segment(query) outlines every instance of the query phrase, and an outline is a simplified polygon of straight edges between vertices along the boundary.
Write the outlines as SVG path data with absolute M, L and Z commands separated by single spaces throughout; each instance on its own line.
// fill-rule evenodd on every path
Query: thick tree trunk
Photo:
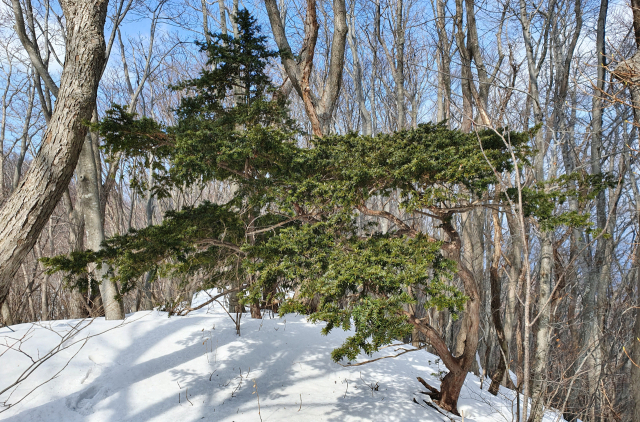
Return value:
M 395 29 L 394 37 L 395 49 L 395 66 L 393 75 L 395 84 L 397 123 L 397 130 L 401 130 L 405 129 L 406 112 L 405 109 L 405 90 L 404 86 L 405 76 L 404 67 L 405 31 L 403 15 L 404 6 L 402 0 L 396 0 Z
M 136 306 L 136 311 L 153 309 L 153 303 L 151 289 L 151 283 L 155 275 L 153 271 L 148 271 L 145 275 L 143 286 L 139 290 L 139 295 Z M 154 158 L 152 155 L 149 162 L 150 167 L 148 171 L 147 181 L 149 188 L 147 192 L 145 211 L 146 211 L 146 219 L 147 226 L 153 225 L 154 201 L 153 193 L 151 189 L 153 185 L 153 173 L 151 168 Z
M 22 261 L 35 243 L 40 233 L 71 180 L 87 130 L 84 121 L 89 120 L 95 106 L 96 94 L 105 59 L 104 29 L 108 0 L 89 0 L 73 2 L 66 0 L 60 1 L 66 20 L 66 34 L 65 65 L 61 76 L 60 87 L 53 115 L 43 138 L 42 146 L 26 174 L 0 211 L 0 303 L 4 301 L 8 293 L 10 284 Z
M 371 135 L 374 136 L 378 133 L 377 127 L 376 98 L 376 83 L 379 78 L 378 75 L 378 59 L 377 55 L 378 51 L 378 41 L 380 38 L 380 27 L 381 11 L 380 0 L 373 0 L 374 9 L 373 30 L 373 36 L 370 41 L 372 53 L 371 62 L 371 70 L 370 81 L 369 98 L 371 113 L 371 127 L 372 131 Z
M 534 389 L 534 403 L 541 403 L 540 394 L 544 393 L 542 382 L 546 377 L 546 360 L 543 364 L 542 359 L 546 359 L 548 348 L 548 319 L 547 315 L 541 315 L 538 327 L 536 358 L 536 366 L 530 372 L 530 351 L 529 344 L 531 326 L 530 325 L 530 293 L 530 284 L 525 288 L 525 294 L 523 330 L 523 377 L 522 383 L 524 391 L 523 419 L 527 420 L 528 406 L 528 401 L 531 396 L 530 385 L 531 376 L 535 380 Z M 531 37 L 529 17 L 525 0 L 519 0 L 520 18 L 527 60 L 527 65 L 529 77 L 529 92 L 531 99 L 535 124 L 543 124 L 544 114 L 541 104 L 538 80 L 540 69 L 538 63 L 542 63 L 546 50 L 545 48 L 540 57 L 535 57 L 533 45 Z M 541 306 L 545 306 L 550 293 L 553 241 L 551 233 L 542 233 L 540 241 L 541 255 L 538 285 L 539 291 L 538 299 Z M 534 163 L 534 173 L 537 181 L 542 183 L 545 179 L 544 160 L 547 147 L 543 135 L 543 131 L 539 130 L 535 137 L 535 146 L 538 151 Z M 548 305 L 542 313 L 548 314 Z M 550 22 L 551 16 L 547 16 L 547 22 Z M 534 408 L 533 412 L 542 407 Z
M 472 81 L 471 62 L 470 52 L 465 44 L 465 33 L 463 23 L 464 20 L 462 0 L 456 0 L 456 12 L 454 17 L 455 37 L 461 62 L 461 78 L 460 80 L 463 103 L 462 109 L 461 124 L 460 130 L 467 133 L 471 130 L 473 119 L 473 111 L 471 85 Z
M 511 351 L 513 350 L 516 327 L 518 319 L 518 285 L 523 275 L 522 260 L 522 254 L 523 248 L 521 237 L 517 235 L 511 235 L 511 247 L 509 253 L 509 257 L 510 265 L 508 270 L 509 274 L 507 282 L 506 305 L 504 331 L 505 329 L 505 339 Z M 505 214 L 510 233 L 515 234 L 520 233 L 521 230 L 518 225 L 517 220 L 509 209 Z M 512 356 L 508 355 L 507 357 L 510 362 Z
M 546 381 L 548 369 L 548 354 L 551 328 L 550 323 L 550 309 L 551 287 L 553 260 L 553 245 L 551 233 L 544 231 L 541 235 L 540 267 L 538 281 L 538 310 L 539 314 L 538 323 L 538 327 L 536 335 L 536 346 L 532 371 L 533 386 L 531 395 L 533 402 L 531 413 L 530 421 L 535 422 L 540 422 L 544 413 L 544 401 L 546 398 Z
M 498 210 L 494 209 L 492 215 L 494 234 L 493 244 L 494 246 L 492 259 L 490 269 L 490 287 L 491 297 L 490 301 L 491 309 L 491 314 L 497 337 L 500 350 L 498 367 L 492 377 L 492 381 L 488 390 L 492 394 L 496 396 L 509 366 L 509 346 L 506 338 L 501 316 L 501 286 L 499 274 L 499 270 L 501 255 L 502 229 Z M 507 379 L 509 382 L 510 378 L 507 373 Z M 512 382 L 509 386 L 513 387 Z M 499 195 L 498 191 L 495 195 Z
M 597 239 L 596 252 L 593 261 L 595 265 L 593 273 L 586 280 L 591 283 L 588 288 L 590 301 L 587 314 L 592 319 L 583 324 L 591 329 L 584 337 L 588 340 L 583 343 L 583 350 L 587 348 L 593 351 L 589 359 L 590 363 L 588 373 L 588 394 L 594 401 L 590 408 L 594 413 L 599 406 L 598 394 L 601 371 L 603 370 L 601 337 L 603 332 L 603 319 L 606 297 L 606 291 L 610 283 L 611 250 L 613 246 L 613 240 L 607 236 L 602 236 Z M 596 84 L 592 101 L 591 174 L 602 174 L 601 165 L 602 157 L 603 117 L 605 78 L 606 65 L 605 36 L 606 19 L 608 8 L 608 0 L 601 0 L 597 29 L 596 43 L 597 75 Z M 605 191 L 601 190 L 596 199 L 596 220 L 598 229 L 612 234 L 616 224 L 615 215 L 611 216 L 611 221 L 607 221 L 607 208 Z
M 462 224 L 462 230 L 463 260 L 467 268 L 471 271 L 476 282 L 482 288 L 479 288 L 480 313 L 478 323 L 483 325 L 483 329 L 485 333 L 489 333 L 488 318 L 490 314 L 490 306 L 482 306 L 487 305 L 486 300 L 489 296 L 482 293 L 490 291 L 489 286 L 483 286 L 484 282 L 484 267 L 483 263 L 484 251 L 483 239 L 484 221 L 482 209 L 474 209 L 461 216 Z M 464 351 L 468 330 L 464 329 L 460 329 L 456 342 L 455 356 L 461 355 Z M 477 359 L 473 359 L 471 369 L 474 374 L 481 377 L 481 371 Z M 468 325 L 464 318 L 473 317 L 465 312 L 461 322 L 463 327 Z M 485 348 L 490 346 L 486 336 L 483 341 Z
M 68 188 L 63 195 L 62 199 L 69 216 L 69 243 L 71 251 L 84 251 L 84 219 L 82 214 L 78 209 L 74 209 Z M 80 319 L 89 316 L 89 312 L 87 308 L 87 300 L 78 289 L 73 288 L 70 293 L 70 303 L 68 307 L 69 317 L 75 319 Z
M 6 326 L 10 326 L 14 324 L 14 322 L 12 314 L 9 305 L 8 301 L 5 300 L 2 304 L 0 308 L 0 315 L 2 318 L 2 323 Z

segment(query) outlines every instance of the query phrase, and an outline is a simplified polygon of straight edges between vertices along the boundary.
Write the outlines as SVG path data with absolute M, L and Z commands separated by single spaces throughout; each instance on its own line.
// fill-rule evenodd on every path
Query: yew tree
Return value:
M 332 354 L 335 360 L 353 360 L 361 352 L 369 354 L 417 330 L 423 334 L 449 370 L 438 389 L 419 379 L 430 390 L 429 394 L 442 408 L 457 414 L 457 402 L 462 386 L 476 354 L 480 305 L 478 282 L 461 257 L 461 239 L 454 220 L 456 215 L 480 207 L 501 207 L 504 200 L 490 189 L 496 182 L 496 173 L 513 170 L 509 147 L 518 159 L 526 159 L 528 134 L 487 131 L 471 134 L 447 129 L 444 124 L 421 124 L 417 129 L 372 137 L 353 134 L 314 139 L 312 148 L 298 150 L 284 177 L 273 186 L 273 197 L 282 211 L 288 210 L 290 217 L 304 216 L 262 244 L 245 248 L 255 260 L 247 266 L 259 275 L 248 297 L 258 297 L 266 292 L 279 292 L 280 313 L 297 312 L 309 315 L 310 321 L 325 321 L 324 334 L 335 328 L 354 329 L 353 334 Z M 427 318 L 416 318 L 414 310 L 418 303 L 418 294 L 426 298 L 420 306 L 448 309 L 455 315 L 461 315 L 465 341 L 463 354 L 456 356 L 448 347 L 440 332 L 430 325 Z M 394 210 L 374 208 L 372 198 L 397 195 L 399 207 Z M 426 217 L 437 222 L 444 236 L 440 237 L 419 228 L 416 220 Z M 383 233 L 377 224 L 357 224 L 362 217 L 387 220 L 390 229 Z M 463 288 L 458 291 L 450 281 L 455 274 L 461 280 Z
M 373 137 L 353 134 L 311 138 L 311 148 L 299 147 L 301 136 L 287 116 L 286 104 L 276 93 L 267 74 L 267 64 L 276 54 L 269 51 L 254 19 L 244 10 L 237 17 L 240 35 L 212 34 L 210 42 L 201 46 L 211 60 L 199 77 L 175 86 L 186 94 L 176 111 L 176 126 L 166 128 L 150 119 L 140 119 L 120 107 L 114 107 L 96 127 L 110 151 L 140 157 L 143 166 L 150 150 L 154 154 L 155 191 L 160 196 L 169 189 L 220 180 L 232 182 L 236 188 L 232 199 L 226 204 L 205 204 L 168 213 L 162 223 L 108 239 L 101 251 L 78 253 L 45 261 L 54 270 L 66 270 L 70 281 L 83 277 L 88 263 L 108 263 L 113 270 L 109 276 L 121 283 L 123 294 L 135 287 L 146 273 L 184 278 L 196 273 L 206 275 L 204 286 L 239 291 L 240 302 L 250 305 L 254 318 L 265 308 L 307 314 L 311 321 L 325 322 L 323 333 L 336 328 L 356 330 L 333 354 L 334 360 L 353 360 L 362 352 L 369 354 L 417 330 L 423 334 L 449 370 L 438 390 L 422 381 L 440 406 L 456 414 L 459 394 L 477 350 L 480 301 L 477 281 L 461 258 L 461 240 L 454 221 L 457 215 L 477 207 L 500 207 L 505 199 L 492 193 L 497 173 L 513 170 L 511 150 L 518 159 L 525 159 L 528 134 L 486 131 L 469 134 L 449 129 L 443 124 L 422 124 L 415 129 Z M 454 356 L 438 331 L 414 313 L 416 305 L 448 310 L 461 316 L 466 340 L 462 355 Z M 393 193 L 400 199 L 396 210 L 380 210 L 371 206 L 373 197 L 387 197 Z M 414 223 L 420 217 L 436 220 L 443 235 L 439 238 Z M 358 225 L 361 216 L 388 221 L 390 229 L 382 233 L 374 222 Z M 456 289 L 450 279 L 457 275 L 464 288 Z M 427 300 L 418 304 L 418 293 Z
M 239 31 L 236 37 L 222 33 L 210 34 L 208 43 L 197 43 L 210 60 L 197 78 L 186 80 L 169 88 L 182 93 L 183 97 L 176 110 L 176 125 L 168 128 L 149 118 L 139 118 L 124 107 L 115 105 L 93 129 L 102 136 L 107 153 L 135 158 L 141 174 L 151 167 L 153 172 L 153 187 L 132 175 L 133 186 L 143 190 L 151 189 L 159 197 L 167 195 L 171 190 L 196 187 L 213 180 L 229 182 L 234 189 L 232 198 L 224 204 L 209 203 L 168 213 L 161 224 L 107 239 L 102 250 L 95 252 L 80 252 L 44 260 L 52 271 L 66 270 L 69 285 L 82 285 L 87 276 L 86 269 L 89 263 L 108 264 L 113 270 L 106 275 L 121 286 L 121 294 L 128 293 L 145 274 L 152 274 L 154 279 L 163 276 L 180 278 L 186 282 L 191 276 L 205 274 L 205 283 L 200 287 L 220 287 L 229 293 L 233 312 L 241 309 L 236 296 L 252 279 L 241 264 L 247 255 L 241 248 L 246 243 L 254 244 L 273 234 L 268 228 L 281 225 L 287 217 L 265 209 L 265 194 L 279 174 L 279 162 L 295 153 L 295 128 L 288 116 L 284 99 L 279 97 L 265 69 L 276 53 L 269 50 L 256 22 L 245 9 L 235 17 Z M 177 298 L 165 308 L 173 312 L 187 298 Z M 259 303 L 250 303 L 253 317 L 260 317 Z M 155 158 L 149 162 L 150 152 Z

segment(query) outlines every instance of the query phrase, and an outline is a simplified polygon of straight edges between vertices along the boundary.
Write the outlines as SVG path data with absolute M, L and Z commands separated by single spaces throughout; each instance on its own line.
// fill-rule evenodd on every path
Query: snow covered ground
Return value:
M 34 421 L 58 422 L 89 421 L 93 422 L 150 421 L 184 422 L 191 421 L 404 421 L 446 421 L 462 419 L 451 415 L 446 416 L 431 408 L 413 403 L 414 397 L 421 404 L 427 396 L 417 393 L 424 389 L 415 379 L 419 375 L 432 385 L 439 385 L 439 376 L 445 369 L 436 356 L 420 351 L 359 366 L 345 368 L 331 361 L 330 352 L 348 335 L 338 329 L 326 337 L 320 335 L 320 327 L 306 322 L 303 317 L 291 315 L 260 320 L 242 317 L 241 336 L 237 336 L 233 322 L 219 304 L 183 316 L 167 318 L 167 314 L 155 311 L 140 312 L 129 315 L 125 321 L 106 321 L 102 318 L 80 322 L 71 320 L 13 326 L 14 332 L 0 327 L 0 391 L 15 381 L 33 362 L 17 350 L 7 350 L 6 345 L 22 349 L 36 360 L 60 343 L 61 336 L 68 335 L 63 345 L 68 347 L 44 362 L 19 386 L 0 396 L 0 403 L 17 404 L 0 414 L 0 420 L 21 422 Z M 480 381 L 469 373 L 459 404 L 465 421 L 488 422 L 500 421 L 511 422 L 515 402 L 513 392 L 503 388 L 497 398 L 480 389 Z M 556 415 L 548 414 L 544 422 L 560 420 Z M 35 388 L 57 374 L 55 378 L 31 392 Z M 25 341 L 15 342 L 26 334 Z

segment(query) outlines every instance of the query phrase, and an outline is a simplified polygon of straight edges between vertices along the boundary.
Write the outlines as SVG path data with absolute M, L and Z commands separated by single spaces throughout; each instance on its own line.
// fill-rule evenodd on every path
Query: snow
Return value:
M 439 386 L 439 376 L 445 369 L 437 357 L 422 350 L 360 366 L 344 367 L 331 361 L 330 353 L 348 334 L 338 329 L 326 336 L 320 335 L 320 327 L 306 322 L 303 317 L 293 315 L 255 320 L 246 316 L 241 319 L 241 336 L 236 336 L 235 325 L 219 304 L 215 304 L 182 317 L 169 317 L 163 312 L 149 311 L 130 314 L 124 321 L 74 320 L 18 325 L 0 329 L 0 391 L 15 381 L 31 362 L 18 348 L 36 360 L 59 344 L 63 335 L 65 349 L 44 362 L 22 383 L 0 397 L 0 403 L 19 403 L 0 414 L 0 420 L 13 421 L 117 422 L 124 421 L 223 421 L 227 422 L 260 421 L 460 421 L 460 417 L 442 414 L 423 403 L 427 396 L 418 393 L 424 389 L 415 379 L 419 375 L 432 385 Z M 469 373 L 458 406 L 467 422 L 511 421 L 515 403 L 514 393 L 503 388 L 496 398 L 481 388 L 479 379 Z M 548 412 L 544 422 L 560 420 L 558 416 Z M 382 351 L 392 355 L 394 347 Z M 25 342 L 15 342 L 26 334 Z M 373 357 L 385 356 L 382 352 Z

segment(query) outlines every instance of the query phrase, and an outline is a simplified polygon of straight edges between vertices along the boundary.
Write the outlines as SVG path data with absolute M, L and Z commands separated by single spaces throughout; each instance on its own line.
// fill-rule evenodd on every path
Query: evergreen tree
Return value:
M 457 399 L 476 352 L 478 340 L 479 300 L 478 282 L 461 258 L 461 241 L 454 222 L 456 215 L 478 207 L 500 208 L 508 203 L 507 196 L 493 194 L 498 174 L 514 170 L 511 153 L 526 163 L 529 133 L 483 131 L 470 134 L 448 129 L 445 125 L 422 124 L 417 129 L 373 137 L 352 134 L 313 139 L 313 148 L 297 147 L 297 132 L 266 73 L 267 62 L 276 54 L 268 50 L 255 20 L 244 10 L 238 14 L 239 37 L 215 33 L 210 44 L 200 44 L 209 56 L 208 66 L 197 79 L 187 80 L 172 88 L 186 93 L 176 111 L 177 125 L 166 128 L 147 118 L 138 118 L 121 107 L 114 107 L 94 129 L 100 131 L 109 150 L 141 158 L 142 164 L 151 150 L 154 154 L 155 190 L 161 196 L 169 189 L 217 180 L 232 181 L 238 189 L 227 204 L 205 204 L 168 213 L 161 224 L 108 239 L 102 251 L 78 253 L 45 260 L 51 271 L 66 270 L 70 281 L 82 277 L 88 262 L 108 262 L 115 271 L 110 276 L 121 283 L 123 294 L 131 290 L 147 271 L 172 278 L 207 273 L 205 288 L 216 287 L 240 292 L 242 302 L 251 305 L 252 316 L 260 317 L 260 308 L 278 309 L 280 313 L 297 312 L 309 315 L 311 321 L 324 321 L 323 334 L 337 328 L 356 330 L 333 354 L 334 360 L 353 360 L 362 352 L 369 354 L 417 330 L 425 336 L 449 370 L 439 390 L 427 385 L 433 398 L 444 408 L 457 414 Z M 607 183 L 581 178 L 557 182 L 563 189 L 547 190 L 543 185 L 526 192 L 527 212 L 549 229 L 561 224 L 586 224 L 582 215 L 556 215 L 555 205 L 570 196 L 586 197 Z M 439 333 L 411 310 L 418 305 L 418 295 L 427 298 L 423 305 L 462 314 L 466 340 L 463 355 L 454 357 Z M 438 220 L 444 236 L 439 239 L 421 229 L 408 215 Z M 399 210 L 378 210 L 371 206 L 372 199 L 393 194 L 399 198 Z M 375 223 L 357 225 L 359 216 L 388 220 L 391 229 L 382 234 Z M 456 289 L 450 279 L 455 275 L 462 281 L 463 290 Z M 568 189 L 581 179 L 582 190 Z
M 243 290 L 251 279 L 240 264 L 247 254 L 240 249 L 245 242 L 253 244 L 270 235 L 271 231 L 255 232 L 281 222 L 285 217 L 267 211 L 266 188 L 276 180 L 281 170 L 279 162 L 295 152 L 295 127 L 287 115 L 286 102 L 278 97 L 266 71 L 268 60 L 277 54 L 266 47 L 266 38 L 260 34 L 260 28 L 246 10 L 241 10 L 236 17 L 240 35 L 236 38 L 225 34 L 211 34 L 211 43 L 198 43 L 202 51 L 208 54 L 207 66 L 196 79 L 187 80 L 170 88 L 182 92 L 184 96 L 176 110 L 177 124 L 168 128 L 148 118 L 140 118 L 117 105 L 108 110 L 104 119 L 93 127 L 104 139 L 105 147 L 110 154 L 121 153 L 128 157 L 135 157 L 139 172 L 135 172 L 132 182 L 135 188 L 146 189 L 145 182 L 134 177 L 152 166 L 154 180 L 152 190 L 160 197 L 167 195 L 170 189 L 197 186 L 212 180 L 229 181 L 235 188 L 232 199 L 224 204 L 205 203 L 199 206 L 168 213 L 161 224 L 107 239 L 104 251 L 99 252 L 73 253 L 68 257 L 56 257 L 45 261 L 54 270 L 68 270 L 68 283 L 77 286 L 86 275 L 83 265 L 90 262 L 108 262 L 115 271 L 110 276 L 121 284 L 121 294 L 127 294 L 148 271 L 156 276 L 178 277 L 184 280 L 195 274 L 205 274 L 209 276 L 202 288 L 218 287 L 232 290 L 231 302 L 235 304 L 236 292 Z M 258 304 L 253 304 L 252 314 L 259 317 Z M 149 162 L 150 152 L 155 160 Z M 174 310 L 174 303 L 166 308 Z

